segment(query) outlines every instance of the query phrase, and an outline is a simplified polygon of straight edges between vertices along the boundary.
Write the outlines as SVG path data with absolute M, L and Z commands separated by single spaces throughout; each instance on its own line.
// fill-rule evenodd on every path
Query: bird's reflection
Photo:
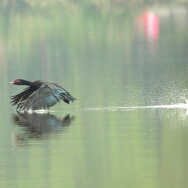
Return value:
M 12 121 L 17 125 L 24 128 L 24 132 L 21 133 L 16 135 L 16 140 L 22 141 L 27 140 L 33 138 L 42 138 L 46 135 L 48 135 L 52 133 L 58 133 L 64 130 L 66 130 L 66 127 L 70 126 L 75 117 L 68 114 L 62 118 L 59 118 L 49 113 L 43 114 L 39 114 L 35 113 L 31 114 L 25 112 L 23 113 L 17 111 L 17 114 L 13 114 L 12 117 Z

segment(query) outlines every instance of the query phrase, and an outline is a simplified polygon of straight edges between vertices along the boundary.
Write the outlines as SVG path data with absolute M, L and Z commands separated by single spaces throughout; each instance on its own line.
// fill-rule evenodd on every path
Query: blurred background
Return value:
M 188 0 L 180 0 L 163 1 L 137 0 L 48 0 L 44 1 L 32 0 L 0 0 L 0 78 L 1 82 L 0 103 L 0 138 L 0 187 L 31 188 L 35 187 L 56 188 L 60 187 L 93 188 L 122 188 L 126 187 L 133 188 L 156 188 L 160 187 L 183 188 L 188 186 L 188 160 L 188 121 L 186 105 L 186 100 L 188 96 L 188 83 L 187 79 L 188 71 Z M 55 106 L 46 114 L 31 114 L 17 112 L 15 107 L 10 105 L 10 97 L 22 91 L 26 87 L 10 85 L 9 81 L 19 78 L 33 81 L 39 79 L 55 82 L 69 91 L 77 100 L 71 105 L 61 103 Z

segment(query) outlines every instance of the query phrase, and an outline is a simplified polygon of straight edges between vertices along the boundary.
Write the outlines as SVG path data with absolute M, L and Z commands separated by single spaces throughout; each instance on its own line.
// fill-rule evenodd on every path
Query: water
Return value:
M 123 1 L 105 2 L 101 3 L 85 1 L 81 2 L 48 2 L 44 3 L 26 2 L 5 2 L 1 5 L 0 30 L 0 77 L 1 81 L 0 104 L 1 119 L 0 124 L 0 187 L 9 188 L 47 187 L 52 188 L 64 187 L 89 188 L 100 187 L 104 188 L 125 187 L 133 188 L 137 187 L 164 188 L 168 187 L 181 188 L 187 187 L 187 164 L 188 132 L 187 105 L 186 101 L 188 97 L 187 65 L 188 29 L 187 20 L 187 6 L 180 4 L 148 4 L 131 2 L 128 7 Z M 12 85 L 8 83 L 17 78 L 32 80 L 42 79 L 55 82 L 69 91 L 77 100 L 72 104 L 68 105 L 64 103 L 57 104 L 48 111 L 28 112 L 20 112 L 10 105 L 10 97 L 22 91 L 26 87 Z

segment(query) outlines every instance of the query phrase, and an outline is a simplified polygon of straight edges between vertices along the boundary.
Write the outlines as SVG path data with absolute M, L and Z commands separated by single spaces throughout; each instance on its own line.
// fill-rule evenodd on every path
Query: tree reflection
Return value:
M 17 114 L 13 114 L 12 117 L 12 121 L 17 125 L 21 127 L 23 127 L 24 131 L 19 134 L 18 134 L 15 136 L 14 141 L 24 141 L 29 139 L 36 138 L 40 139 L 42 138 L 46 138 L 46 136 L 53 133 L 54 134 L 58 133 L 62 131 L 66 130 L 67 127 L 71 125 L 72 121 L 76 118 L 73 116 L 68 115 L 70 114 L 65 115 L 63 118 L 59 118 L 49 113 L 43 114 L 38 114 L 36 113 L 30 114 L 26 112 L 22 113 L 18 111 L 17 110 Z

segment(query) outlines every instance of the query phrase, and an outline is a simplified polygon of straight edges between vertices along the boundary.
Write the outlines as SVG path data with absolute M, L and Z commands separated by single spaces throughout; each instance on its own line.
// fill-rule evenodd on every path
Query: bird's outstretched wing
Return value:
M 18 94 L 11 97 L 11 101 L 12 105 L 15 105 L 22 101 L 23 101 L 27 98 L 35 91 L 37 90 L 31 87 L 29 87 L 27 88 L 22 92 Z
M 60 100 L 62 100 L 67 103 L 69 103 L 69 101 L 74 101 L 74 99 L 66 90 L 55 85 L 51 83 L 43 83 L 41 87 L 30 95 L 28 98 L 18 103 L 18 104 L 17 108 L 23 110 L 29 110 L 29 109 L 33 110 L 44 109 L 48 109 L 53 106 L 58 102 L 60 102 Z

